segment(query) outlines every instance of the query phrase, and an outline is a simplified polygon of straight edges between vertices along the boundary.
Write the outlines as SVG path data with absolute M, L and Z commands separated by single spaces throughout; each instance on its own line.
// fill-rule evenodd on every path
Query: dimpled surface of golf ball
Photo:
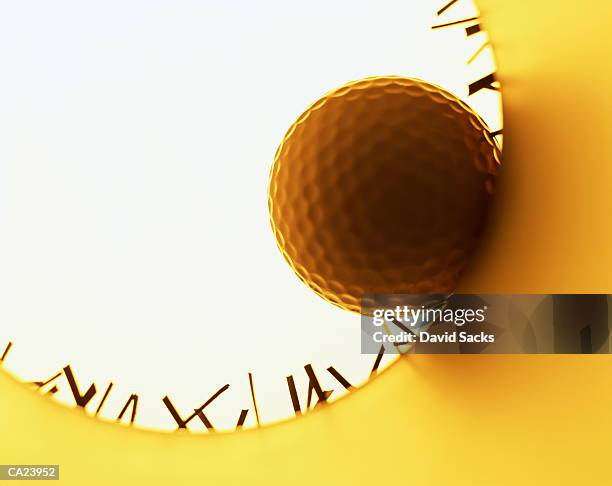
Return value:
M 323 298 L 345 309 L 359 312 L 362 295 L 373 293 L 448 293 L 454 290 L 484 227 L 499 164 L 499 149 L 484 122 L 462 101 L 440 88 L 420 80 L 391 76 L 355 81 L 330 92 L 307 109 L 290 128 L 277 151 L 270 176 L 268 202 L 272 227 L 280 250 L 298 277 Z

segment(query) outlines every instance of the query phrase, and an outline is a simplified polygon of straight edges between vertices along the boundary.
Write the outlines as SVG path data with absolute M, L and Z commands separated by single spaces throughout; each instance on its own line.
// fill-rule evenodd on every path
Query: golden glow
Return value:
M 152 434 L 101 424 L 64 407 L 53 406 L 0 373 L 0 455 L 5 463 L 61 463 L 63 486 L 202 484 L 310 485 L 316 482 L 335 485 L 368 486 L 385 481 L 424 485 L 605 485 L 610 483 L 609 457 L 612 364 L 608 356 L 418 356 L 402 360 L 361 391 L 327 408 L 294 421 L 254 431 L 208 437 Z M 576 2 L 480 0 L 484 19 L 496 49 L 504 91 L 507 126 L 503 196 L 496 231 L 504 232 L 492 242 L 485 265 L 474 268 L 472 289 L 525 291 L 612 292 L 609 254 L 612 236 L 603 216 L 610 215 L 611 148 L 605 143 L 612 118 L 612 71 L 599 54 L 612 51 L 608 25 L 612 6 L 608 0 L 591 1 L 586 8 Z

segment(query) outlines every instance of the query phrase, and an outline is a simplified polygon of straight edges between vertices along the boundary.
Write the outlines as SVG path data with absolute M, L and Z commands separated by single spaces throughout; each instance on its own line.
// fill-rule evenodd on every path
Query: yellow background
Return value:
M 35 396 L 8 377 L 0 374 L 0 463 L 60 463 L 63 484 L 77 485 L 288 484 L 372 485 L 381 483 L 454 485 L 463 484 L 538 484 L 611 485 L 612 473 L 609 461 L 612 400 L 610 356 L 418 356 L 402 360 L 359 393 L 301 419 L 260 430 L 213 437 L 152 434 L 104 424 Z M 607 59 L 612 43 L 608 25 L 612 10 L 608 1 L 579 2 L 543 0 L 530 2 L 480 0 L 481 11 L 494 44 L 504 90 L 505 140 L 504 169 L 494 220 L 481 257 L 463 290 L 498 292 L 612 292 L 612 225 L 608 222 L 612 211 L 612 152 L 608 138 L 612 128 L 612 70 Z
M 1 463 L 60 463 L 61 485 L 177 485 L 192 484 L 333 485 L 420 484 L 445 485 L 504 484 L 610 485 L 610 444 L 612 397 L 609 378 L 612 367 L 608 356 L 578 357 L 418 356 L 403 360 L 359 392 L 345 398 L 325 409 L 277 426 L 214 437 L 154 434 L 106 424 L 32 395 L 0 375 L 0 428 L 3 432 L 0 450 Z
M 478 3 L 497 58 L 499 77 L 502 83 L 504 110 L 504 165 L 490 231 L 474 273 L 465 284 L 465 291 L 532 293 L 612 293 L 612 194 L 612 144 L 612 66 L 609 60 L 612 44 L 610 29 L 612 5 L 609 1 L 538 0 L 527 1 L 480 0 Z

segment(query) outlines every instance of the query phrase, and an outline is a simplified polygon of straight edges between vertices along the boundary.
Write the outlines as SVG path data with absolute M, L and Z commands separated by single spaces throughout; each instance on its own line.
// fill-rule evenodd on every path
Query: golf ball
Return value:
M 272 228 L 281 252 L 298 277 L 323 298 L 345 309 L 359 312 L 362 295 L 376 293 L 448 293 L 453 291 L 482 232 L 493 192 L 500 159 L 499 148 L 482 119 L 457 97 L 434 85 L 411 78 L 391 76 L 368 78 L 349 83 L 328 93 L 306 110 L 289 129 L 277 151 L 270 176 L 268 202 Z

